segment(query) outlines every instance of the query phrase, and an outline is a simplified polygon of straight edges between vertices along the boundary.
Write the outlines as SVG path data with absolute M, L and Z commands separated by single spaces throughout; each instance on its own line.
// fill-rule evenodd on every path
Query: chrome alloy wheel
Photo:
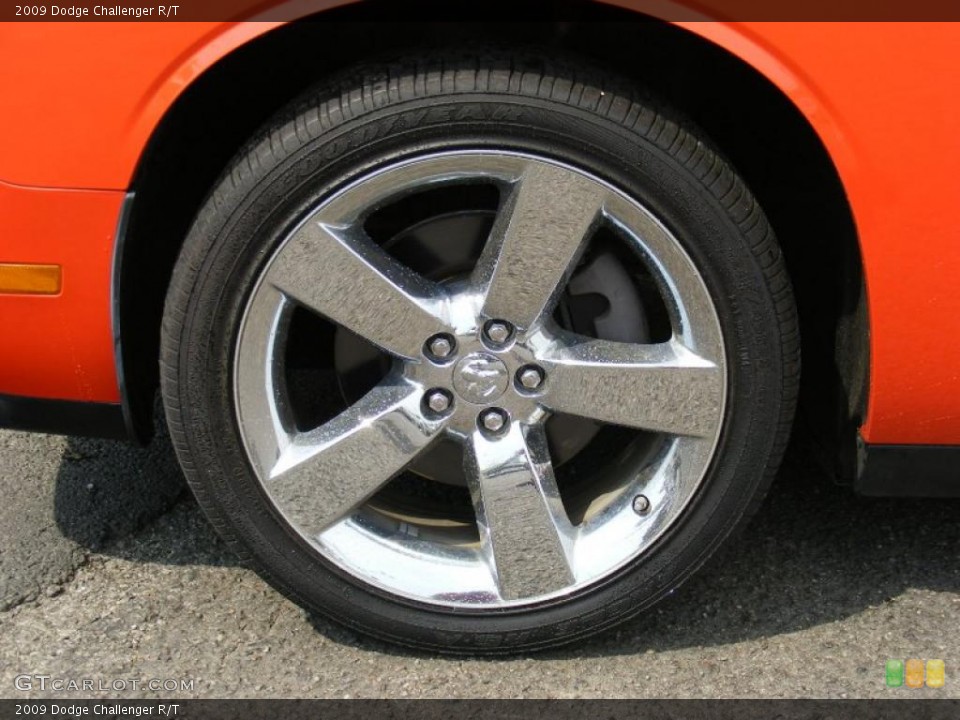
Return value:
M 370 172 L 322 202 L 280 242 L 249 297 L 237 342 L 234 365 L 235 410 L 244 447 L 266 497 L 309 546 L 344 573 L 396 597 L 451 609 L 531 606 L 568 595 L 610 576 L 639 556 L 678 518 L 701 484 L 720 435 L 727 394 L 723 341 L 717 315 L 704 281 L 676 238 L 640 203 L 586 172 L 548 159 L 513 152 L 459 151 L 422 156 Z M 486 182 L 499 188 L 501 200 L 490 236 L 471 274 L 447 283 L 433 282 L 404 266 L 366 236 L 363 222 L 378 208 L 401 197 L 440 186 Z M 600 225 L 615 229 L 650 271 L 666 307 L 672 336 L 664 342 L 631 344 L 576 335 L 553 321 L 553 309 L 591 236 Z M 297 429 L 283 372 L 286 327 L 298 306 L 358 335 L 391 356 L 393 364 L 381 381 L 343 412 L 314 429 Z M 654 452 L 620 464 L 617 484 L 607 484 L 572 521 L 553 470 L 545 426 L 558 413 L 658 434 Z M 374 496 L 443 438 L 460 443 L 476 523 L 466 530 L 455 521 L 426 524 L 376 505 Z

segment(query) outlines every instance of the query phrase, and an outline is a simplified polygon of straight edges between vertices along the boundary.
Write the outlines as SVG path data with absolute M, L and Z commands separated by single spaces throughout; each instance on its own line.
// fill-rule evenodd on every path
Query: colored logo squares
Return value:
M 905 664 L 905 684 L 911 688 L 919 688 L 923 686 L 924 682 L 924 663 L 918 659 L 908 659 Z
M 935 688 L 942 688 L 945 683 L 945 665 L 943 660 L 937 659 L 933 660 L 928 660 L 926 666 L 926 683 L 928 687 Z
M 925 679 L 927 687 L 934 688 L 942 688 L 945 684 L 945 664 L 943 660 L 937 659 L 926 661 L 926 667 L 921 659 L 909 659 L 905 661 L 897 659 L 888 659 L 885 665 L 885 680 L 887 687 L 900 687 L 904 685 L 915 689 L 923 686 Z
M 902 660 L 896 659 L 887 659 L 885 667 L 885 673 L 886 685 L 889 687 L 899 687 L 903 685 L 904 679 L 904 664 Z

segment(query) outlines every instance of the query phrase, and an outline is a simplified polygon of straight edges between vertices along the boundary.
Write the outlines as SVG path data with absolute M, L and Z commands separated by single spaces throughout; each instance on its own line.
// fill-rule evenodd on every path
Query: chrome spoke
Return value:
M 482 312 L 487 317 L 507 320 L 522 330 L 531 328 L 541 316 L 548 312 L 574 266 L 600 214 L 606 191 L 604 187 L 564 168 L 540 163 L 528 166 L 505 199 L 475 273 L 474 284 L 488 288 Z
M 264 484 L 283 512 L 303 531 L 314 536 L 344 517 L 388 482 L 432 442 L 440 428 L 439 423 L 425 419 L 420 412 L 421 392 L 414 384 L 400 383 L 379 385 L 349 409 L 315 430 L 295 435 L 283 451 Z
M 436 333 L 450 330 L 444 319 L 445 297 L 440 288 L 398 263 L 356 229 L 333 226 L 310 220 L 296 231 L 282 247 L 268 272 L 267 281 L 286 295 L 332 321 L 345 327 L 381 348 L 403 358 L 417 358 L 424 339 Z
M 558 493 L 545 438 L 540 425 L 527 428 L 515 422 L 502 437 L 489 438 L 477 431 L 471 435 L 465 455 L 465 468 L 473 497 L 484 551 L 494 566 L 501 597 L 510 600 L 550 593 L 568 587 L 574 580 L 567 552 L 572 530 Z
M 598 340 L 584 340 L 578 343 L 553 343 L 540 353 L 540 359 L 547 367 L 550 380 L 544 403 L 555 411 L 594 419 L 613 424 L 680 435 L 711 437 L 716 432 L 722 415 L 725 381 L 723 371 L 718 365 L 694 353 L 675 340 L 668 343 L 649 345 L 624 344 Z

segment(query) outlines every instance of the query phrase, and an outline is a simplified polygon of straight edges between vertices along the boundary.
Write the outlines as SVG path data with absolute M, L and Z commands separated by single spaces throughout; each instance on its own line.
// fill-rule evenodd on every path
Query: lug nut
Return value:
M 427 341 L 426 346 L 428 354 L 436 358 L 441 359 L 447 358 L 453 353 L 455 345 L 453 338 L 447 335 L 441 334 L 433 337 Z
M 544 373 L 542 369 L 537 366 L 530 365 L 520 369 L 517 375 L 517 380 L 522 387 L 528 390 L 534 390 L 541 386 L 544 379 Z
M 508 417 L 504 411 L 498 408 L 492 408 L 482 412 L 479 417 L 480 424 L 483 429 L 491 433 L 498 433 L 504 429 L 508 422 Z
M 632 505 L 634 511 L 639 515 L 645 515 L 650 511 L 651 505 L 650 500 L 644 495 L 637 495 L 634 499 Z
M 442 390 L 432 390 L 426 394 L 426 404 L 434 413 L 445 413 L 451 406 L 452 400 L 449 394 Z
M 512 332 L 512 326 L 508 323 L 504 321 L 495 320 L 489 322 L 485 328 L 485 334 L 489 340 L 497 344 L 505 343 L 509 339 Z

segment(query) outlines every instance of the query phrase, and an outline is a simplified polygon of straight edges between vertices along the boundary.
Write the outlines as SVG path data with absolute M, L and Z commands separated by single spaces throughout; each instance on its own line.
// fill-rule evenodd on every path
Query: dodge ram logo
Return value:
M 497 399 L 506 389 L 508 384 L 508 372 L 504 363 L 494 356 L 486 353 L 475 353 L 466 356 L 458 363 L 454 375 L 454 386 L 458 394 L 468 402 L 482 405 Z

